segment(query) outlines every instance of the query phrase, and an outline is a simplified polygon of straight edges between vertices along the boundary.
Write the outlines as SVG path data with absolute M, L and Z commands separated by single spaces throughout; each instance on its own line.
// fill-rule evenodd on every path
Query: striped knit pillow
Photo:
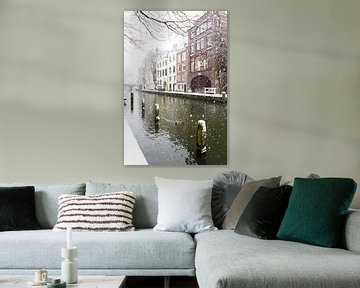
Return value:
M 86 196 L 70 195 L 64 194 L 59 196 L 58 201 L 58 207 L 59 209 L 57 222 L 54 228 L 55 231 L 64 230 L 70 225 L 74 231 L 133 231 L 134 227 L 132 221 L 132 213 L 135 202 L 135 197 L 133 192 L 116 192 L 114 193 L 107 193 L 99 195 Z

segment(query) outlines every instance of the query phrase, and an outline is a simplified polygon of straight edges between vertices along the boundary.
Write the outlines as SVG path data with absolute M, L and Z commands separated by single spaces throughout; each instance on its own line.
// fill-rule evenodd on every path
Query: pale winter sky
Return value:
M 164 31 L 161 33 L 161 37 L 167 39 L 163 41 L 159 41 L 151 38 L 151 37 L 139 23 L 137 19 L 133 14 L 133 11 L 124 11 L 124 23 L 126 24 L 137 25 L 139 35 L 135 35 L 135 37 L 141 36 L 144 43 L 141 47 L 141 49 L 132 45 L 124 36 L 124 84 L 134 84 L 137 82 L 137 78 L 138 70 L 141 66 L 146 55 L 151 49 L 170 50 L 175 43 L 187 42 L 187 35 L 182 37 L 168 31 Z M 197 19 L 199 17 L 205 12 L 203 11 L 182 11 L 189 17 Z M 160 13 L 167 13 L 167 11 L 163 11 Z

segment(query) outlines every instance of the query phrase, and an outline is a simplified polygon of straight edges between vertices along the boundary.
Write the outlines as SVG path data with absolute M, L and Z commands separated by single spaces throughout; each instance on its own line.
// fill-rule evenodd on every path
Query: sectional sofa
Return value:
M 41 226 L 40 230 L 12 231 L 0 232 L 0 275 L 33 273 L 36 269 L 45 268 L 49 270 L 49 275 L 59 275 L 62 258 L 60 254 L 61 247 L 66 247 L 66 232 L 57 232 L 52 230 L 57 220 L 57 199 L 60 194 L 89 195 L 120 191 L 133 191 L 136 197 L 136 201 L 133 213 L 133 223 L 137 230 L 126 232 L 73 232 L 73 244 L 78 247 L 78 260 L 79 274 L 91 274 L 149 276 L 166 276 L 165 286 L 169 286 L 169 276 L 196 276 L 200 288 L 265 287 L 293 287 L 297 288 L 308 287 L 360 287 L 360 211 L 354 210 L 348 212 L 344 226 L 342 246 L 338 248 L 326 248 L 294 242 L 277 240 L 263 240 L 238 234 L 231 230 L 220 230 L 195 234 L 176 232 L 154 231 L 153 227 L 157 224 L 158 202 L 157 185 L 126 184 L 87 182 L 83 184 L 69 185 L 35 185 L 35 197 L 36 215 Z

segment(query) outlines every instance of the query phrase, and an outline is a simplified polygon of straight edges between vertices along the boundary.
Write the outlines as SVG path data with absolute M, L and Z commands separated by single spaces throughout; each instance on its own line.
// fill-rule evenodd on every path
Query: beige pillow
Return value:
M 234 230 L 239 219 L 245 208 L 256 191 L 262 186 L 272 188 L 278 187 L 281 179 L 281 176 L 277 177 L 273 177 L 273 178 L 254 181 L 249 182 L 243 185 L 240 191 L 237 195 L 232 204 L 224 220 L 222 227 L 228 230 Z

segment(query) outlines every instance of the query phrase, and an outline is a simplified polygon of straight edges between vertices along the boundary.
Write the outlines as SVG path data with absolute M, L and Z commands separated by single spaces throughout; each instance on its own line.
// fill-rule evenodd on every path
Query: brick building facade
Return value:
M 188 32 L 188 57 L 189 61 L 188 78 L 188 84 L 192 92 L 196 92 L 203 93 L 205 87 L 209 87 L 216 88 L 216 93 L 227 92 L 227 14 L 223 11 L 208 11 L 198 19 L 195 24 Z

